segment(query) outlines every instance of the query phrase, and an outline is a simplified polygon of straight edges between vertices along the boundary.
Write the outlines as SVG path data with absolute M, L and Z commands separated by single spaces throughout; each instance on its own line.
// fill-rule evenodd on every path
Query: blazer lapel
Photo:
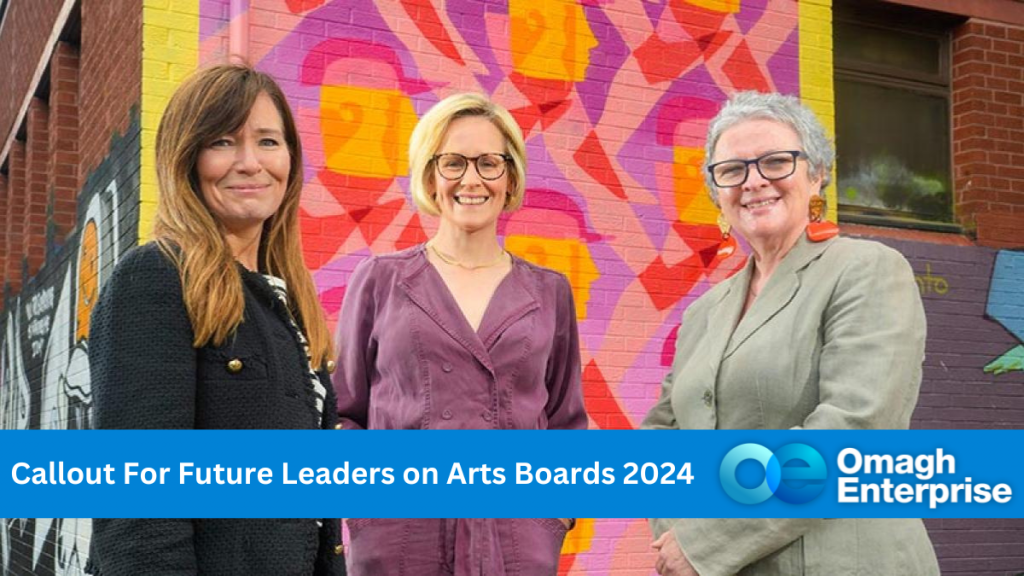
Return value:
M 775 271 L 762 292 L 736 328 L 722 358 L 724 360 L 730 356 L 747 340 L 792 301 L 800 286 L 800 272 L 811 262 L 817 258 L 831 244 L 832 240 L 819 243 L 812 243 L 802 234 L 796 244 L 786 256 Z
M 499 285 L 489 303 L 481 322 L 478 332 L 479 338 L 488 351 L 503 332 L 510 326 L 522 318 L 540 307 L 536 293 L 536 288 L 528 268 L 524 262 L 514 256 L 512 269 Z
M 707 324 L 704 328 L 705 349 L 703 354 L 707 360 L 710 371 L 706 386 L 714 389 L 717 379 L 717 375 L 727 346 L 734 331 L 745 300 L 746 289 L 753 271 L 753 258 L 749 258 L 747 263 L 741 271 L 727 280 L 728 290 L 722 294 L 712 310 L 706 317 Z
M 443 280 L 429 263 L 421 248 L 419 257 L 412 260 L 398 283 L 413 303 L 421 309 L 439 327 L 474 356 L 477 360 L 493 374 L 494 370 L 490 357 L 478 336 L 466 320 Z

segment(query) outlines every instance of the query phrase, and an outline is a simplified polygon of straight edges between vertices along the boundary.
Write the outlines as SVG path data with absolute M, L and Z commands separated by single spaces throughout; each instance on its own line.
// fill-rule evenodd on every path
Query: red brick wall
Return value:
M 0 224 L 3 230 L 0 234 L 0 311 L 2 311 L 2 296 L 3 284 L 6 279 L 6 264 L 8 248 L 6 240 L 7 221 L 6 220 L 8 201 L 8 179 L 2 174 L 0 174 Z
M 76 216 L 76 198 L 79 188 L 79 123 L 79 55 L 77 47 L 64 42 L 58 42 L 50 61 L 50 85 L 49 146 L 51 166 L 48 174 L 47 189 L 52 192 L 52 217 L 55 230 L 55 239 L 59 244 L 74 229 Z
M 7 247 L 7 256 L 3 273 L 3 282 L 15 293 L 19 292 L 22 282 L 21 266 L 23 249 L 23 225 L 25 205 L 24 191 L 26 187 L 26 148 L 24 142 L 14 140 L 8 155 L 9 164 L 8 201 L 4 231 L 5 235 L 4 243 Z
M 1024 28 L 972 19 L 955 30 L 952 55 L 953 145 L 956 213 L 962 224 L 976 231 L 978 244 L 1007 248 L 1024 246 Z
M 6 136 L 16 129 L 17 116 L 24 101 L 24 95 L 28 93 L 31 80 L 46 47 L 62 4 L 63 0 L 10 1 L 4 25 L 4 33 L 0 38 L 0 62 L 2 66 L 0 77 L 0 127 L 0 147 L 6 140 Z
M 144 57 L 141 32 L 142 10 L 141 3 L 136 0 L 82 0 L 82 46 L 88 48 L 81 51 L 80 97 L 80 156 L 79 186 L 109 153 L 112 135 L 126 133 L 130 120 L 132 107 L 139 105 L 141 90 L 141 62 Z
M 28 264 L 27 272 L 29 277 L 34 276 L 39 270 L 45 257 L 46 243 L 47 184 L 49 169 L 49 137 L 47 131 L 49 123 L 49 105 L 41 98 L 33 98 L 29 106 L 26 118 L 27 128 L 26 157 L 27 185 L 24 196 L 25 205 L 22 228 L 24 238 L 23 242 L 22 253 Z

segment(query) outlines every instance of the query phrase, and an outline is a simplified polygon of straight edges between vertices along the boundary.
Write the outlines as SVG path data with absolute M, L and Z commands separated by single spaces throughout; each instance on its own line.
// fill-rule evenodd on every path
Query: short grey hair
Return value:
M 748 120 L 772 120 L 788 126 L 793 129 L 798 136 L 808 164 L 808 175 L 812 178 L 820 176 L 822 180 L 821 193 L 829 186 L 835 161 L 835 149 L 824 128 L 815 114 L 795 97 L 776 93 L 763 93 L 752 91 L 744 91 L 733 95 L 709 124 L 703 168 L 705 180 L 714 203 L 718 205 L 718 191 L 707 168 L 711 164 L 718 141 L 722 134 L 731 127 Z

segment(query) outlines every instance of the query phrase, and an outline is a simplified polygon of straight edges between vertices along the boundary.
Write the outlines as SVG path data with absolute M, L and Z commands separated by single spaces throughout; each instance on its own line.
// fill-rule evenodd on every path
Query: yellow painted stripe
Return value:
M 835 137 L 835 104 L 833 78 L 833 55 L 832 0 L 799 0 L 799 35 L 800 91 L 802 101 L 818 115 L 830 136 Z M 834 185 L 827 190 L 828 210 L 827 218 L 832 221 L 836 221 L 837 192 Z M 837 176 L 833 170 L 833 183 Z
M 143 36 L 141 110 L 141 154 L 139 236 L 140 243 L 144 243 L 151 238 L 158 193 L 155 162 L 155 138 L 160 119 L 171 95 L 184 76 L 197 68 L 199 55 L 199 0 L 143 0 Z

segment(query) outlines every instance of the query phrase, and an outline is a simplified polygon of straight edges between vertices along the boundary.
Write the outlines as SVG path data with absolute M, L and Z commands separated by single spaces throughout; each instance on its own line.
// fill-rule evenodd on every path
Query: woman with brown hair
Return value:
M 297 221 L 303 165 L 297 128 L 285 97 L 273 78 L 245 66 L 221 65 L 199 71 L 183 83 L 172 96 L 158 130 L 156 144 L 157 175 L 160 192 L 154 228 L 154 242 L 127 253 L 104 288 L 91 320 L 90 364 L 93 386 L 95 428 L 127 429 L 334 429 L 335 397 L 328 374 L 333 368 L 332 347 L 311 276 L 303 262 Z M 339 574 L 344 572 L 337 519 L 95 519 L 89 569 L 103 576 L 146 574 Z

